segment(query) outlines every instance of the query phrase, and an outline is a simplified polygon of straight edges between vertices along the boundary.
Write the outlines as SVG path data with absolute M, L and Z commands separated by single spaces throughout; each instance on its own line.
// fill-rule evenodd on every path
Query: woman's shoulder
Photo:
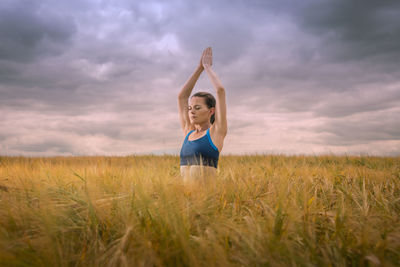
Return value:
M 223 130 L 225 129 L 219 129 L 217 125 L 214 124 L 208 129 L 211 135 L 212 134 L 213 136 L 217 135 L 225 137 L 226 135 L 225 131 Z
M 191 125 L 189 126 L 187 126 L 184 130 L 184 136 L 186 136 L 191 132 L 195 130 L 195 127 Z
M 209 128 L 209 132 L 211 140 L 216 147 L 220 153 L 223 147 L 224 140 L 226 136 L 226 134 L 219 132 L 217 127 L 215 126 L 217 125 L 213 125 Z

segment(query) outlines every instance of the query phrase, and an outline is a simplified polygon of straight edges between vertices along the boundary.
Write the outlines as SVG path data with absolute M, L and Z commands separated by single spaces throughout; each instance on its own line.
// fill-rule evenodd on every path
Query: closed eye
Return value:
M 195 106 L 194 108 L 197 110 L 201 109 L 201 106 Z M 190 106 L 187 108 L 190 110 L 193 108 Z

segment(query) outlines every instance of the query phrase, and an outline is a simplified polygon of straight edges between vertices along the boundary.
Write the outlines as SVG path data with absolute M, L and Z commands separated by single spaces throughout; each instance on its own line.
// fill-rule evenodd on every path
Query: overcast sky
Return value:
M 229 128 L 222 154 L 272 153 L 277 154 L 337 154 L 400 155 L 400 1 L 344 0 L 271 1 L 261 0 L 186 1 L 182 0 L 161 1 L 129 0 L 100 1 L 0 0 L 0 154 L 34 156 L 71 155 L 114 155 L 179 153 L 184 136 L 180 128 L 177 110 L 177 96 L 183 84 L 194 70 L 205 47 L 212 46 L 214 57 L 213 68 L 220 77 L 226 89 Z M 215 93 L 208 78 L 204 72 L 194 90 Z

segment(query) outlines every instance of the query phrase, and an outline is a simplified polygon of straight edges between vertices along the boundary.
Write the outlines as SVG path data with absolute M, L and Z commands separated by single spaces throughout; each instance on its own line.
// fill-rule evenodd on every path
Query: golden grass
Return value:
M 220 159 L 218 177 L 211 183 L 199 185 L 183 185 L 179 175 L 179 158 L 172 156 L 86 157 L 27 158 L 23 157 L 0 157 L 0 266 L 279 266 L 283 265 L 320 266 L 370 265 L 395 266 L 400 264 L 400 158 L 333 156 L 259 156 L 225 156 Z

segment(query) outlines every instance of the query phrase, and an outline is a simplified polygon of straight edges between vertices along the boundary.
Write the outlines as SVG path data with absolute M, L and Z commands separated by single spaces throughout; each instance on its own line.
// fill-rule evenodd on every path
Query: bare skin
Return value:
M 212 49 L 209 47 L 204 50 L 199 63 L 195 71 L 183 86 L 178 97 L 178 104 L 181 127 L 185 137 L 189 131 L 195 130 L 190 135 L 188 139 L 191 141 L 201 138 L 206 134 L 206 130 L 210 129 L 211 140 L 217 148 L 220 153 L 227 133 L 226 102 L 225 89 L 218 77 L 212 68 Z M 206 72 L 216 92 L 216 108 L 208 108 L 203 97 L 193 97 L 188 101 L 192 91 L 198 79 L 203 71 Z M 198 177 L 214 176 L 216 172 L 216 168 L 207 166 L 192 165 L 190 166 L 181 166 L 181 174 L 184 180 L 192 179 Z M 215 120 L 213 124 L 210 123 L 210 118 L 215 113 Z

